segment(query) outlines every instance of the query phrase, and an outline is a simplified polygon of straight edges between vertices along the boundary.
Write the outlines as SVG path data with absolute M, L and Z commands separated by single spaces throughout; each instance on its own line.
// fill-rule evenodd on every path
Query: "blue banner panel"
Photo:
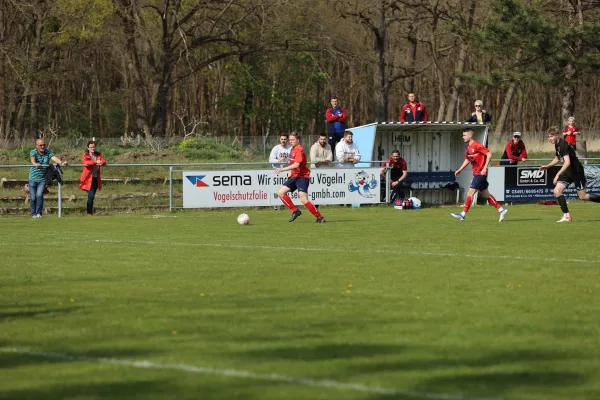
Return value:
M 505 168 L 505 194 L 504 201 L 509 202 L 551 200 L 555 198 L 553 191 L 554 187 L 553 180 L 561 166 L 555 166 L 547 170 L 542 171 L 537 167 L 524 167 L 509 167 Z M 587 165 L 583 167 L 587 183 L 587 192 L 591 194 L 600 194 L 600 165 Z M 577 198 L 577 193 L 573 185 L 570 185 L 564 193 L 567 199 L 573 199 Z

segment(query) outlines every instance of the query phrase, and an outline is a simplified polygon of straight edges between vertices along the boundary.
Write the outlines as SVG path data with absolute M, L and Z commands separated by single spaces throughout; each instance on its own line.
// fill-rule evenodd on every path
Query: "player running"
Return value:
M 577 192 L 579 199 L 586 201 L 600 202 L 600 195 L 591 195 L 586 192 L 586 181 L 583 166 L 578 159 L 575 150 L 566 140 L 561 137 L 561 133 L 559 128 L 555 126 L 547 130 L 548 140 L 555 145 L 555 158 L 548 164 L 540 167 L 540 170 L 545 170 L 555 165 L 563 158 L 563 165 L 554 178 L 553 183 L 555 185 L 554 192 L 560 207 L 563 213 L 563 217 L 556 222 L 562 223 L 565 222 L 571 222 L 572 218 L 570 215 L 565 197 L 562 192 L 572 183 L 573 183 Z
M 289 178 L 280 188 L 277 194 L 285 206 L 286 206 L 293 212 L 289 222 L 293 222 L 298 217 L 302 214 L 293 203 L 288 193 L 298 190 L 298 196 L 300 200 L 306 207 L 316 218 L 316 223 L 326 223 L 325 219 L 315 207 L 308 199 L 307 193 L 310 182 L 310 170 L 307 166 L 307 158 L 304 150 L 299 141 L 299 137 L 297 133 L 292 132 L 289 136 L 289 142 L 292 147 L 289 159 L 289 165 L 284 168 L 276 168 L 274 173 L 278 176 L 280 172 L 291 171 Z
M 465 160 L 459 169 L 454 172 L 457 177 L 471 162 L 473 173 L 473 178 L 469 189 L 464 207 L 462 212 L 458 214 L 451 213 L 451 216 L 463 222 L 472 203 L 474 194 L 478 192 L 485 199 L 499 211 L 499 221 L 503 221 L 508 210 L 504 209 L 497 201 L 493 195 L 488 190 L 489 184 L 487 180 L 488 171 L 488 167 L 492 158 L 492 153 L 482 144 L 473 139 L 473 131 L 469 129 L 463 132 L 463 141 L 468 144 L 465 147 Z

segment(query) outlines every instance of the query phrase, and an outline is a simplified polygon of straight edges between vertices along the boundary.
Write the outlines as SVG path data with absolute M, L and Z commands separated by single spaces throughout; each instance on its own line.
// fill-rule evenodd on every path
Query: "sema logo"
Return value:
M 205 175 L 201 175 L 203 176 L 186 176 L 187 178 L 194 186 L 199 187 L 208 187 L 209 185 L 202 180 L 207 176 Z
M 517 186 L 543 186 L 547 185 L 547 172 L 544 170 L 540 170 L 536 168 L 517 168 Z

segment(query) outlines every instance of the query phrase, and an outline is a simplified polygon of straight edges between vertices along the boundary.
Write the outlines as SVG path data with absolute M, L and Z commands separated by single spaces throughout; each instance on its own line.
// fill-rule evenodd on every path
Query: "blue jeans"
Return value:
M 38 215 L 42 215 L 43 209 L 43 198 L 44 190 L 46 185 L 45 181 L 39 182 L 29 181 L 29 190 L 31 213 L 32 216 Z

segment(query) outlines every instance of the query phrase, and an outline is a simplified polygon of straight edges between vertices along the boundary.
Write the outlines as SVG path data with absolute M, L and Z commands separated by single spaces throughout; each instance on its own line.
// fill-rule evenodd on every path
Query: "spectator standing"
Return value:
M 483 104 L 482 100 L 476 100 L 474 105 L 475 111 L 468 117 L 467 122 L 470 122 L 483 124 L 491 122 L 491 115 L 483 109 Z
M 289 140 L 289 134 L 281 134 L 278 145 L 274 146 L 270 153 L 269 160 L 272 164 L 273 168 L 282 168 L 288 165 L 288 162 L 292 147 L 288 142 Z M 278 206 L 274 206 L 274 210 L 278 210 L 280 208 Z
M 416 95 L 413 93 L 408 93 L 408 103 L 403 106 L 400 113 L 400 121 L 405 122 L 428 121 L 428 115 L 424 104 L 416 101 Z
M 387 159 L 387 161 L 383 163 L 380 172 L 383 181 L 386 176 L 386 170 L 389 164 L 390 174 L 390 187 L 392 194 L 389 201 L 392 202 L 396 199 L 404 199 L 405 197 L 404 189 L 405 187 L 403 182 L 408 176 L 406 161 L 400 156 L 399 150 L 395 150 L 391 153 L 391 157 Z
M 482 144 L 473 139 L 473 131 L 469 129 L 463 132 L 463 139 L 466 144 L 465 149 L 465 159 L 462 165 L 455 172 L 456 177 L 471 163 L 473 174 L 472 182 L 468 191 L 466 201 L 462 212 L 457 214 L 451 213 L 451 216 L 461 221 L 464 221 L 471 205 L 473 200 L 473 196 L 478 192 L 485 199 L 499 211 L 499 221 L 503 221 L 508 210 L 504 209 L 497 201 L 493 195 L 489 192 L 488 188 L 489 184 L 487 180 L 488 171 L 488 167 L 492 158 L 492 153 Z
M 346 127 L 347 111 L 343 108 L 339 107 L 339 102 L 336 96 L 331 97 L 331 106 L 333 107 L 327 109 L 325 115 L 327 123 L 327 131 L 330 148 L 334 150 L 338 142 L 340 142 L 343 137 Z
M 358 147 L 353 141 L 353 133 L 350 131 L 345 131 L 343 140 L 337 144 L 335 149 L 337 165 L 340 168 L 353 168 L 355 164 L 359 162 L 361 158 L 361 155 Z
M 332 149 L 330 145 L 327 141 L 328 137 L 325 133 L 319 134 L 319 139 L 312 146 L 310 150 L 311 168 L 319 168 L 328 167 L 330 162 L 332 161 Z
M 96 143 L 93 141 L 88 141 L 87 146 L 87 150 L 82 153 L 82 164 L 84 164 L 80 178 L 79 188 L 88 192 L 87 209 L 87 216 L 93 216 L 94 212 L 94 207 L 93 207 L 96 191 L 102 189 L 101 174 L 100 167 L 106 165 L 106 160 L 103 158 L 101 153 L 96 151 Z
M 30 162 L 34 166 L 30 168 L 29 179 L 29 190 L 31 214 L 32 218 L 38 218 L 42 217 L 43 209 L 43 200 L 44 190 L 46 186 L 46 174 L 51 160 L 63 166 L 68 164 L 66 161 L 64 162 L 54 154 L 51 150 L 46 148 L 45 140 L 40 138 L 36 140 L 36 148 L 30 151 Z
M 563 136 L 566 142 L 573 147 L 574 150 L 576 150 L 577 135 L 581 133 L 579 129 L 575 125 L 575 117 L 572 116 L 568 118 L 568 124 L 563 130 Z
M 526 148 L 524 143 L 521 139 L 521 132 L 514 132 L 513 139 L 508 142 L 506 146 L 503 154 L 501 160 L 500 165 L 516 165 L 520 161 L 526 161 L 527 157 L 527 153 Z

